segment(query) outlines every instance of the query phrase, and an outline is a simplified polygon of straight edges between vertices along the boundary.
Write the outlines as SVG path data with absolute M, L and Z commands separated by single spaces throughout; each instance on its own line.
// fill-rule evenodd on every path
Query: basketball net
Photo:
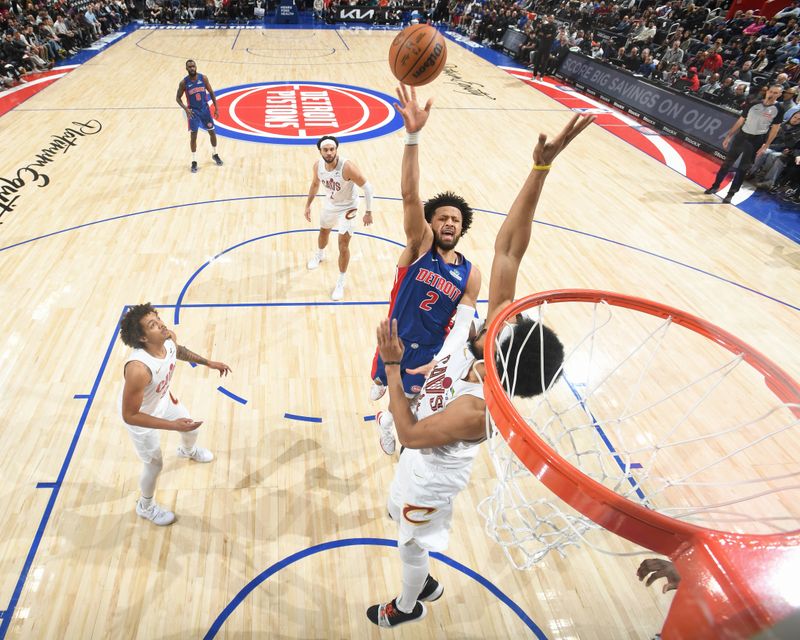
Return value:
M 780 583 L 776 570 L 800 570 L 800 472 L 795 461 L 800 420 L 800 387 L 767 358 L 726 332 L 684 312 L 644 300 L 598 291 L 555 291 L 517 301 L 494 322 L 487 335 L 486 380 L 488 449 L 497 478 L 493 491 L 478 504 L 488 536 L 500 544 L 515 568 L 528 569 L 553 552 L 566 556 L 571 546 L 584 545 L 615 555 L 648 551 L 619 552 L 603 535 L 609 531 L 673 559 L 683 579 L 664 630 L 664 638 L 746 637 L 800 607 L 798 589 Z M 512 395 L 525 369 L 508 356 L 515 340 L 541 344 L 542 325 L 555 329 L 565 349 L 559 376 L 533 399 L 518 399 Z M 503 327 L 519 312 L 538 318 L 528 335 L 500 344 Z M 712 582 L 726 594 L 726 604 L 701 602 Z M 687 612 L 687 598 L 696 600 L 699 620 Z M 494 364 L 496 356 L 504 364 L 502 380 Z M 688 631 L 680 632 L 676 606 Z

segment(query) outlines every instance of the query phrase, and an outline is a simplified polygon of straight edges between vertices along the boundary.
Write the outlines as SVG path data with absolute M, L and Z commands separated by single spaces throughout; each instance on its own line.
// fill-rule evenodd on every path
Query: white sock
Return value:
M 427 550 L 421 548 L 413 540 L 404 545 L 399 545 L 399 551 L 402 563 L 402 591 L 396 602 L 398 609 L 406 613 L 410 613 L 416 605 L 418 596 L 422 589 L 429 573 L 429 555 Z
M 217 147 L 214 145 L 212 145 L 212 155 L 216 155 L 217 153 Z
M 340 271 L 337 282 L 337 286 L 344 285 L 346 277 L 346 273 L 341 273 Z
M 192 162 L 196 162 L 196 152 L 192 152 Z
M 147 497 L 141 496 L 139 499 L 139 503 L 142 508 L 147 509 L 153 504 L 153 497 L 145 498 Z

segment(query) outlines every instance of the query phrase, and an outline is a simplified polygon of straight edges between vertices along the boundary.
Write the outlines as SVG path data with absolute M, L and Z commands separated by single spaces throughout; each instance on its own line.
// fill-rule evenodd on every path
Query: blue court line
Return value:
M 336 28 L 335 31 L 346 48 L 349 52 L 350 49 L 346 42 L 343 38 L 338 28 Z
M 565 377 L 567 383 L 574 396 L 579 402 L 585 413 L 590 417 L 592 424 L 614 459 L 639 498 L 645 503 L 647 499 L 643 492 L 639 487 L 639 483 L 631 475 L 629 470 L 601 426 L 599 422 L 588 408 L 576 387 Z M 639 468 L 641 468 L 641 464 L 637 463 Z M 629 465 L 632 469 L 633 464 Z
M 197 363 L 191 362 L 188 364 L 193 368 L 197 367 L 198 366 Z
M 683 204 L 692 205 L 709 205 L 713 204 L 715 205 L 722 204 L 721 199 L 717 201 L 687 201 L 683 202 Z
M 376 415 L 371 415 L 367 416 L 364 416 L 363 419 L 366 422 L 371 421 L 375 421 L 376 419 Z
M 643 467 L 644 466 L 640 463 L 636 462 L 632 462 L 631 464 L 630 462 L 630 468 L 633 469 L 642 469 Z
M 96 376 L 87 402 L 81 415 L 63 462 L 56 481 L 52 483 L 52 491 L 22 567 L 20 574 L 0 625 L 0 639 L 5 638 L 32 564 L 42 539 L 44 531 L 48 523 L 65 477 L 90 410 L 92 406 L 101 380 L 108 362 L 119 331 L 119 320 L 128 307 L 124 307 L 117 322 L 100 367 Z
M 60 486 L 58 483 L 52 482 L 41 482 L 37 483 L 36 488 L 47 489 L 51 489 L 56 488 Z
M 75 394 L 73 397 L 73 399 L 86 399 L 90 398 L 90 395 L 86 394 Z
M 238 29 L 236 36 L 231 47 L 231 51 L 232 50 L 234 49 L 239 36 L 242 30 L 241 29 Z
M 643 254 L 687 269 L 733 286 L 796 311 L 800 311 L 800 306 L 785 301 L 729 279 L 654 252 L 595 234 L 540 220 L 533 220 L 535 224 L 572 233 L 611 244 Z M 286 195 L 269 195 L 237 197 L 187 203 L 173 205 L 124 214 L 71 227 L 39 236 L 0 248 L 0 253 L 29 243 L 64 233 L 99 224 L 141 215 L 192 206 L 252 200 L 287 198 L 307 198 L 307 194 L 288 194 Z M 505 217 L 505 213 L 474 207 L 474 211 Z M 377 200 L 400 201 L 398 197 L 374 196 Z
M 318 233 L 320 229 L 306 228 L 298 229 L 275 232 L 248 239 L 224 249 L 203 264 L 191 275 L 182 288 L 177 299 L 174 314 L 174 324 L 178 326 L 180 319 L 180 311 L 183 299 L 189 287 L 195 279 L 203 270 L 222 256 L 239 248 L 248 244 L 261 240 L 294 233 Z M 382 240 L 404 249 L 404 245 L 396 241 L 383 237 L 363 232 L 355 231 L 354 235 L 367 237 Z M 330 302 L 325 304 L 343 304 Z
M 241 404 L 246 405 L 248 401 L 245 399 L 235 394 L 221 386 L 218 386 L 217 389 L 218 391 L 232 399 Z
M 322 423 L 322 418 L 306 416 L 297 415 L 295 414 L 285 413 L 284 418 L 300 421 L 316 423 Z
M 328 542 L 316 545 L 295 553 L 273 564 L 254 578 L 240 590 L 216 618 L 205 635 L 203 640 L 210 640 L 215 637 L 230 616 L 251 592 L 262 583 L 283 569 L 309 556 L 328 550 L 352 546 L 373 546 L 396 547 L 397 541 L 378 538 L 351 538 Z M 538 640 L 547 640 L 546 635 L 520 607 L 496 586 L 488 580 L 473 570 L 441 553 L 431 552 L 431 557 L 442 562 L 463 573 L 485 587 L 502 602 L 509 607 L 532 632 Z M 365 616 L 363 621 L 366 629 L 370 625 Z

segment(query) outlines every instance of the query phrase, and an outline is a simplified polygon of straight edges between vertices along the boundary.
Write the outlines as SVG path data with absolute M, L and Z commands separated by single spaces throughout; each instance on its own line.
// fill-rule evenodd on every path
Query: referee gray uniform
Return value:
M 779 125 L 783 119 L 784 110 L 778 102 L 767 106 L 763 102 L 753 103 L 746 106 L 741 115 L 745 122 L 732 141 L 725 160 L 718 172 L 710 190 L 718 190 L 722 181 L 738 158 L 742 157 L 737 168 L 727 196 L 728 199 L 740 189 L 747 171 L 753 163 L 758 150 L 766 141 L 768 132 L 773 125 Z

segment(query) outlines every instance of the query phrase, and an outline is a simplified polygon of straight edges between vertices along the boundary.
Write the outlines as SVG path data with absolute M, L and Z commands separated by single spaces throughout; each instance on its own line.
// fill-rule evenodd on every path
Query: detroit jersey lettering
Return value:
M 197 73 L 196 78 L 193 82 L 188 75 L 184 79 L 184 85 L 189 107 L 192 111 L 199 112 L 208 111 L 208 97 L 204 81 L 204 76 Z
M 444 340 L 445 332 L 461 298 L 470 275 L 472 264 L 458 252 L 458 264 L 446 264 L 433 246 L 414 263 L 407 267 L 398 267 L 395 282 L 392 290 L 389 317 L 397 319 L 399 336 L 406 344 L 413 343 L 439 348 Z

